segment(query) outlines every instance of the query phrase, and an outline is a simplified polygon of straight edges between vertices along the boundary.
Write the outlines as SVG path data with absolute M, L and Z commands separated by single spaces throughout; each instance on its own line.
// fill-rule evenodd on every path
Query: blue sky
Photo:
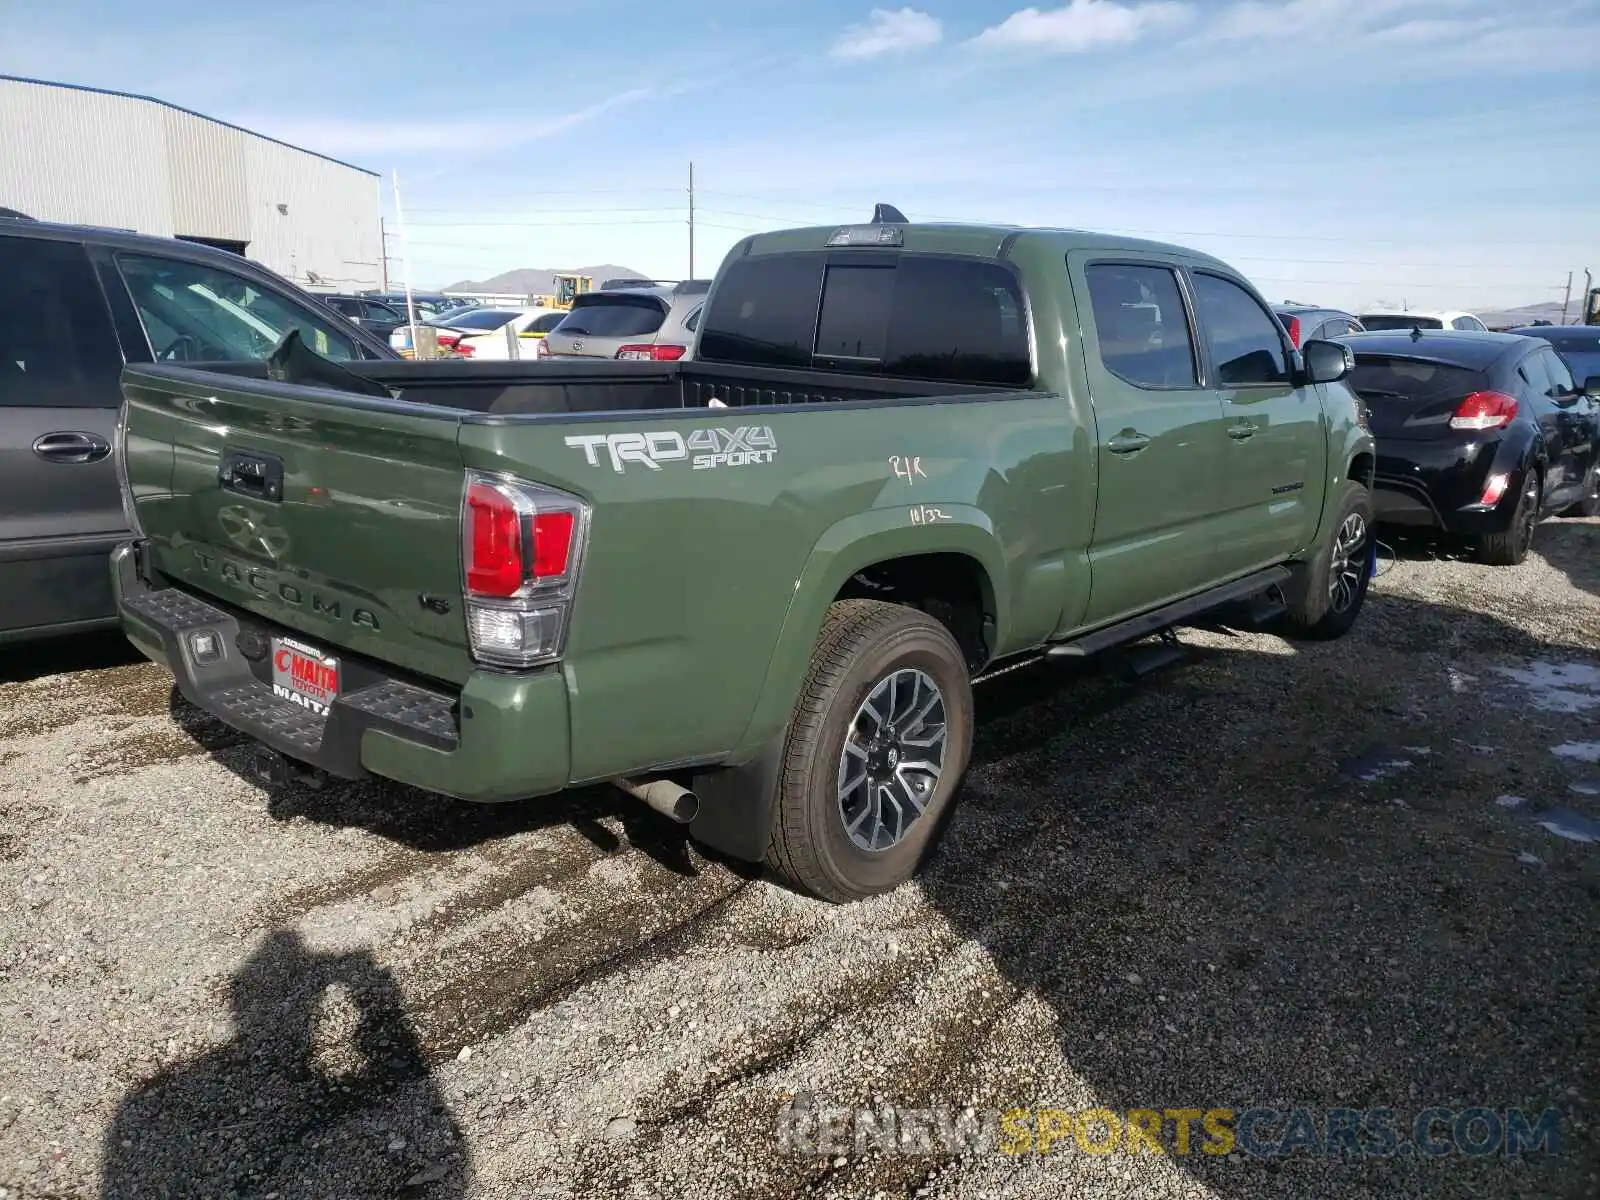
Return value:
M 696 273 L 709 275 L 732 242 L 756 229 L 863 219 L 883 199 L 918 219 L 970 219 L 1125 231 L 1190 244 L 1229 259 L 1273 299 L 1480 309 L 1560 298 L 1568 270 L 1600 269 L 1595 200 L 1600 184 L 1600 2 L 1586 0 L 1076 0 L 1027 8 L 989 0 L 887 0 L 887 7 L 836 0 L 612 0 L 604 5 L 297 2 L 240 8 L 145 0 L 114 15 L 74 0 L 0 0 L 0 71 L 147 93 L 382 172 L 391 217 L 390 172 L 399 171 L 416 283 L 428 286 L 517 267 L 620 263 L 665 278 L 688 272 L 687 171 L 694 160 L 698 202 Z

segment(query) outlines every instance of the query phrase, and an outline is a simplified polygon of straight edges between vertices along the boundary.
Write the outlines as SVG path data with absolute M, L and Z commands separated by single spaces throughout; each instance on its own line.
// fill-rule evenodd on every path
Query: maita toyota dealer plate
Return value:
M 318 715 L 326 715 L 339 690 L 339 660 L 309 645 L 287 638 L 272 638 L 273 695 L 299 705 Z

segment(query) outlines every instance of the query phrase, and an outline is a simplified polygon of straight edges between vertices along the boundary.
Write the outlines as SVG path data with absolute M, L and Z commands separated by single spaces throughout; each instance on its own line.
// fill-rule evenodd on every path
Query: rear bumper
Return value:
M 124 634 L 148 658 L 169 668 L 183 697 L 229 726 L 298 761 L 350 780 L 378 776 L 465 800 L 501 802 L 564 790 L 571 774 L 566 683 L 557 669 L 522 675 L 474 672 L 459 692 L 402 677 L 374 660 L 345 656 L 347 687 L 322 717 L 274 693 L 263 639 L 274 633 L 303 636 L 230 611 L 178 588 L 152 586 L 140 573 L 136 546 L 124 543 L 112 553 L 112 579 Z M 215 632 L 222 654 L 212 663 L 197 662 L 191 645 L 195 636 Z
M 1384 524 L 1435 528 L 1452 534 L 1473 535 L 1502 532 L 1511 524 L 1522 480 L 1521 453 L 1504 441 L 1474 446 L 1379 439 L 1373 497 L 1375 520 Z M 1499 502 L 1487 507 L 1479 502 L 1492 475 L 1503 472 L 1512 476 Z

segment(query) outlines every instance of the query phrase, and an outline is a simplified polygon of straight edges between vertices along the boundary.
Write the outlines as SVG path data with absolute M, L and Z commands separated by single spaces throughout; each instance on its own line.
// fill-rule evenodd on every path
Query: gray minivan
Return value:
M 686 361 L 692 358 L 695 329 L 711 280 L 688 280 L 673 284 L 590 292 L 576 298 L 565 318 L 542 340 L 537 356 L 675 361 Z
M 6 217 L 0 219 L 0 643 L 117 625 L 107 559 L 114 545 L 128 536 L 114 461 L 121 372 L 125 363 L 249 361 L 267 358 L 290 329 L 298 330 L 306 345 L 331 359 L 398 359 L 386 345 L 259 264 L 221 250 L 170 239 Z

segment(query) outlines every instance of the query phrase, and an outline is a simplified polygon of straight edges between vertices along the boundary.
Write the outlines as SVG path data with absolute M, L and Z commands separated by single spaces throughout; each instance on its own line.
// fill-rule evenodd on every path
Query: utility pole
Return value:
M 382 293 L 388 295 L 389 291 L 387 236 L 385 219 L 380 215 L 380 232 L 381 254 L 380 264 Z
M 693 279 L 695 275 L 695 199 L 694 166 L 691 160 L 688 170 L 688 233 L 689 267 L 688 278 Z
M 1569 270 L 1563 303 L 1563 310 L 1560 324 L 1565 325 L 1567 322 L 1567 318 L 1573 279 L 1573 272 Z

